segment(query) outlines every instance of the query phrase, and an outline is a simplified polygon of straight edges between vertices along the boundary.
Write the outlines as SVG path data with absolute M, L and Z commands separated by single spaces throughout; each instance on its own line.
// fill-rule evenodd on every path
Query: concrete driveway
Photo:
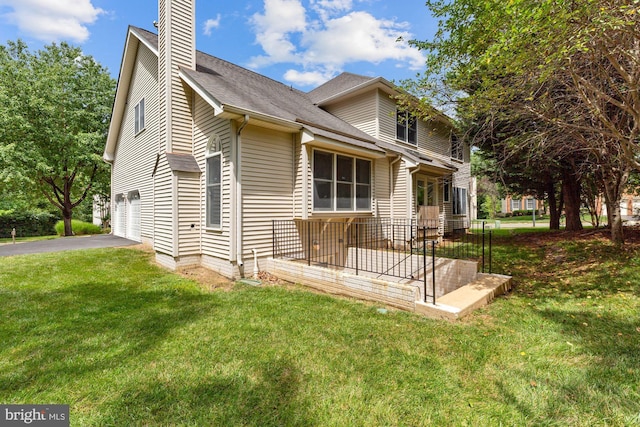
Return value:
M 72 250 L 126 246 L 135 245 L 140 243 L 134 241 L 108 234 L 101 235 L 70 237 L 65 237 L 48 240 L 25 242 L 13 244 L 12 243 L 0 245 L 0 256 L 7 256 Z

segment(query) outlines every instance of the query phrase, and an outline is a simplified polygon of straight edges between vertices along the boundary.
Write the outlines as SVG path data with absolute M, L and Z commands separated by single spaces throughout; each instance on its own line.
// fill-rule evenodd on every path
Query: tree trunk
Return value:
M 63 198 L 62 213 L 64 224 L 64 236 L 73 236 L 72 223 L 72 218 L 73 204 L 71 200 L 71 191 L 72 181 L 69 177 L 65 177 L 64 181 L 63 192 Z
M 561 210 L 558 205 L 558 199 L 556 198 L 555 187 L 554 183 L 548 183 L 547 193 L 550 219 L 550 230 L 560 230 L 560 214 Z
M 605 197 L 607 204 L 607 210 L 608 222 L 611 233 L 611 241 L 617 244 L 624 244 L 624 235 L 620 204 L 623 191 L 628 181 L 629 173 L 628 171 L 624 171 L 619 174 L 612 174 L 605 179 L 604 178 Z
M 580 214 L 581 196 L 581 190 L 580 183 L 573 170 L 562 170 L 562 183 L 566 221 L 565 230 L 570 231 L 578 231 L 583 230 Z
M 66 207 L 62 210 L 63 221 L 64 223 L 64 236 L 71 236 L 73 235 L 72 224 L 72 210 Z

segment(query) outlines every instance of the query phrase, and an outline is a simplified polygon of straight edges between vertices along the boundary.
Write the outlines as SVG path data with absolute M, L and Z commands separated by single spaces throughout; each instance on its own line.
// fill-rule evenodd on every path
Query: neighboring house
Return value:
M 537 212 L 539 212 L 544 209 L 544 201 L 536 199 L 531 196 L 522 196 L 510 195 L 508 194 L 505 199 L 501 199 L 501 213 L 513 213 L 517 211 L 523 211 L 531 213 L 535 208 Z
M 397 218 L 436 221 L 440 236 L 469 223 L 470 149 L 453 135 L 449 121 L 444 115 L 433 121 L 417 120 L 395 106 L 396 87 L 386 79 L 343 73 L 308 94 L 223 60 L 195 50 L 194 1 L 160 0 L 158 34 L 132 26 L 128 30 L 104 159 L 112 165 L 111 226 L 114 234 L 152 245 L 158 262 L 170 268 L 200 264 L 235 279 L 260 267 L 272 252 L 272 220 L 284 219 L 346 221 L 356 218 Z
M 620 215 L 624 217 L 640 216 L 640 196 L 630 193 L 625 192 L 621 197 L 620 204 Z M 607 209 L 605 201 L 603 196 L 599 196 L 596 201 L 596 209 L 600 216 L 607 216 Z

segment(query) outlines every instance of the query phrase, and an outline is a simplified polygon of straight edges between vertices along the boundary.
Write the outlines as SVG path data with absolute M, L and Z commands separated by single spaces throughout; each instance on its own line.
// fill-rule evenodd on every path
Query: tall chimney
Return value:
M 158 60 L 160 113 L 160 151 L 192 154 L 192 139 L 190 101 L 187 97 L 178 73 L 180 67 L 195 70 L 195 0 L 159 0 L 159 22 L 158 26 L 159 36 L 159 56 Z

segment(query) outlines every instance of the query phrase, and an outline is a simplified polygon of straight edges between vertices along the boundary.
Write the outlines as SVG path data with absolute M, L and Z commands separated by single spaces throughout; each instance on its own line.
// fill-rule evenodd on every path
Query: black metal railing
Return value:
M 467 222 L 458 220 L 446 222 L 435 220 L 415 220 L 376 218 L 341 218 L 329 220 L 273 220 L 273 258 L 304 262 L 315 265 L 351 270 L 356 274 L 367 273 L 376 277 L 390 276 L 406 279 L 421 280 L 423 284 L 423 296 L 426 303 L 428 295 L 435 304 L 436 286 L 436 257 L 482 260 L 482 271 L 485 271 L 485 258 L 488 252 L 490 261 L 490 246 L 486 248 L 485 233 L 470 232 Z

